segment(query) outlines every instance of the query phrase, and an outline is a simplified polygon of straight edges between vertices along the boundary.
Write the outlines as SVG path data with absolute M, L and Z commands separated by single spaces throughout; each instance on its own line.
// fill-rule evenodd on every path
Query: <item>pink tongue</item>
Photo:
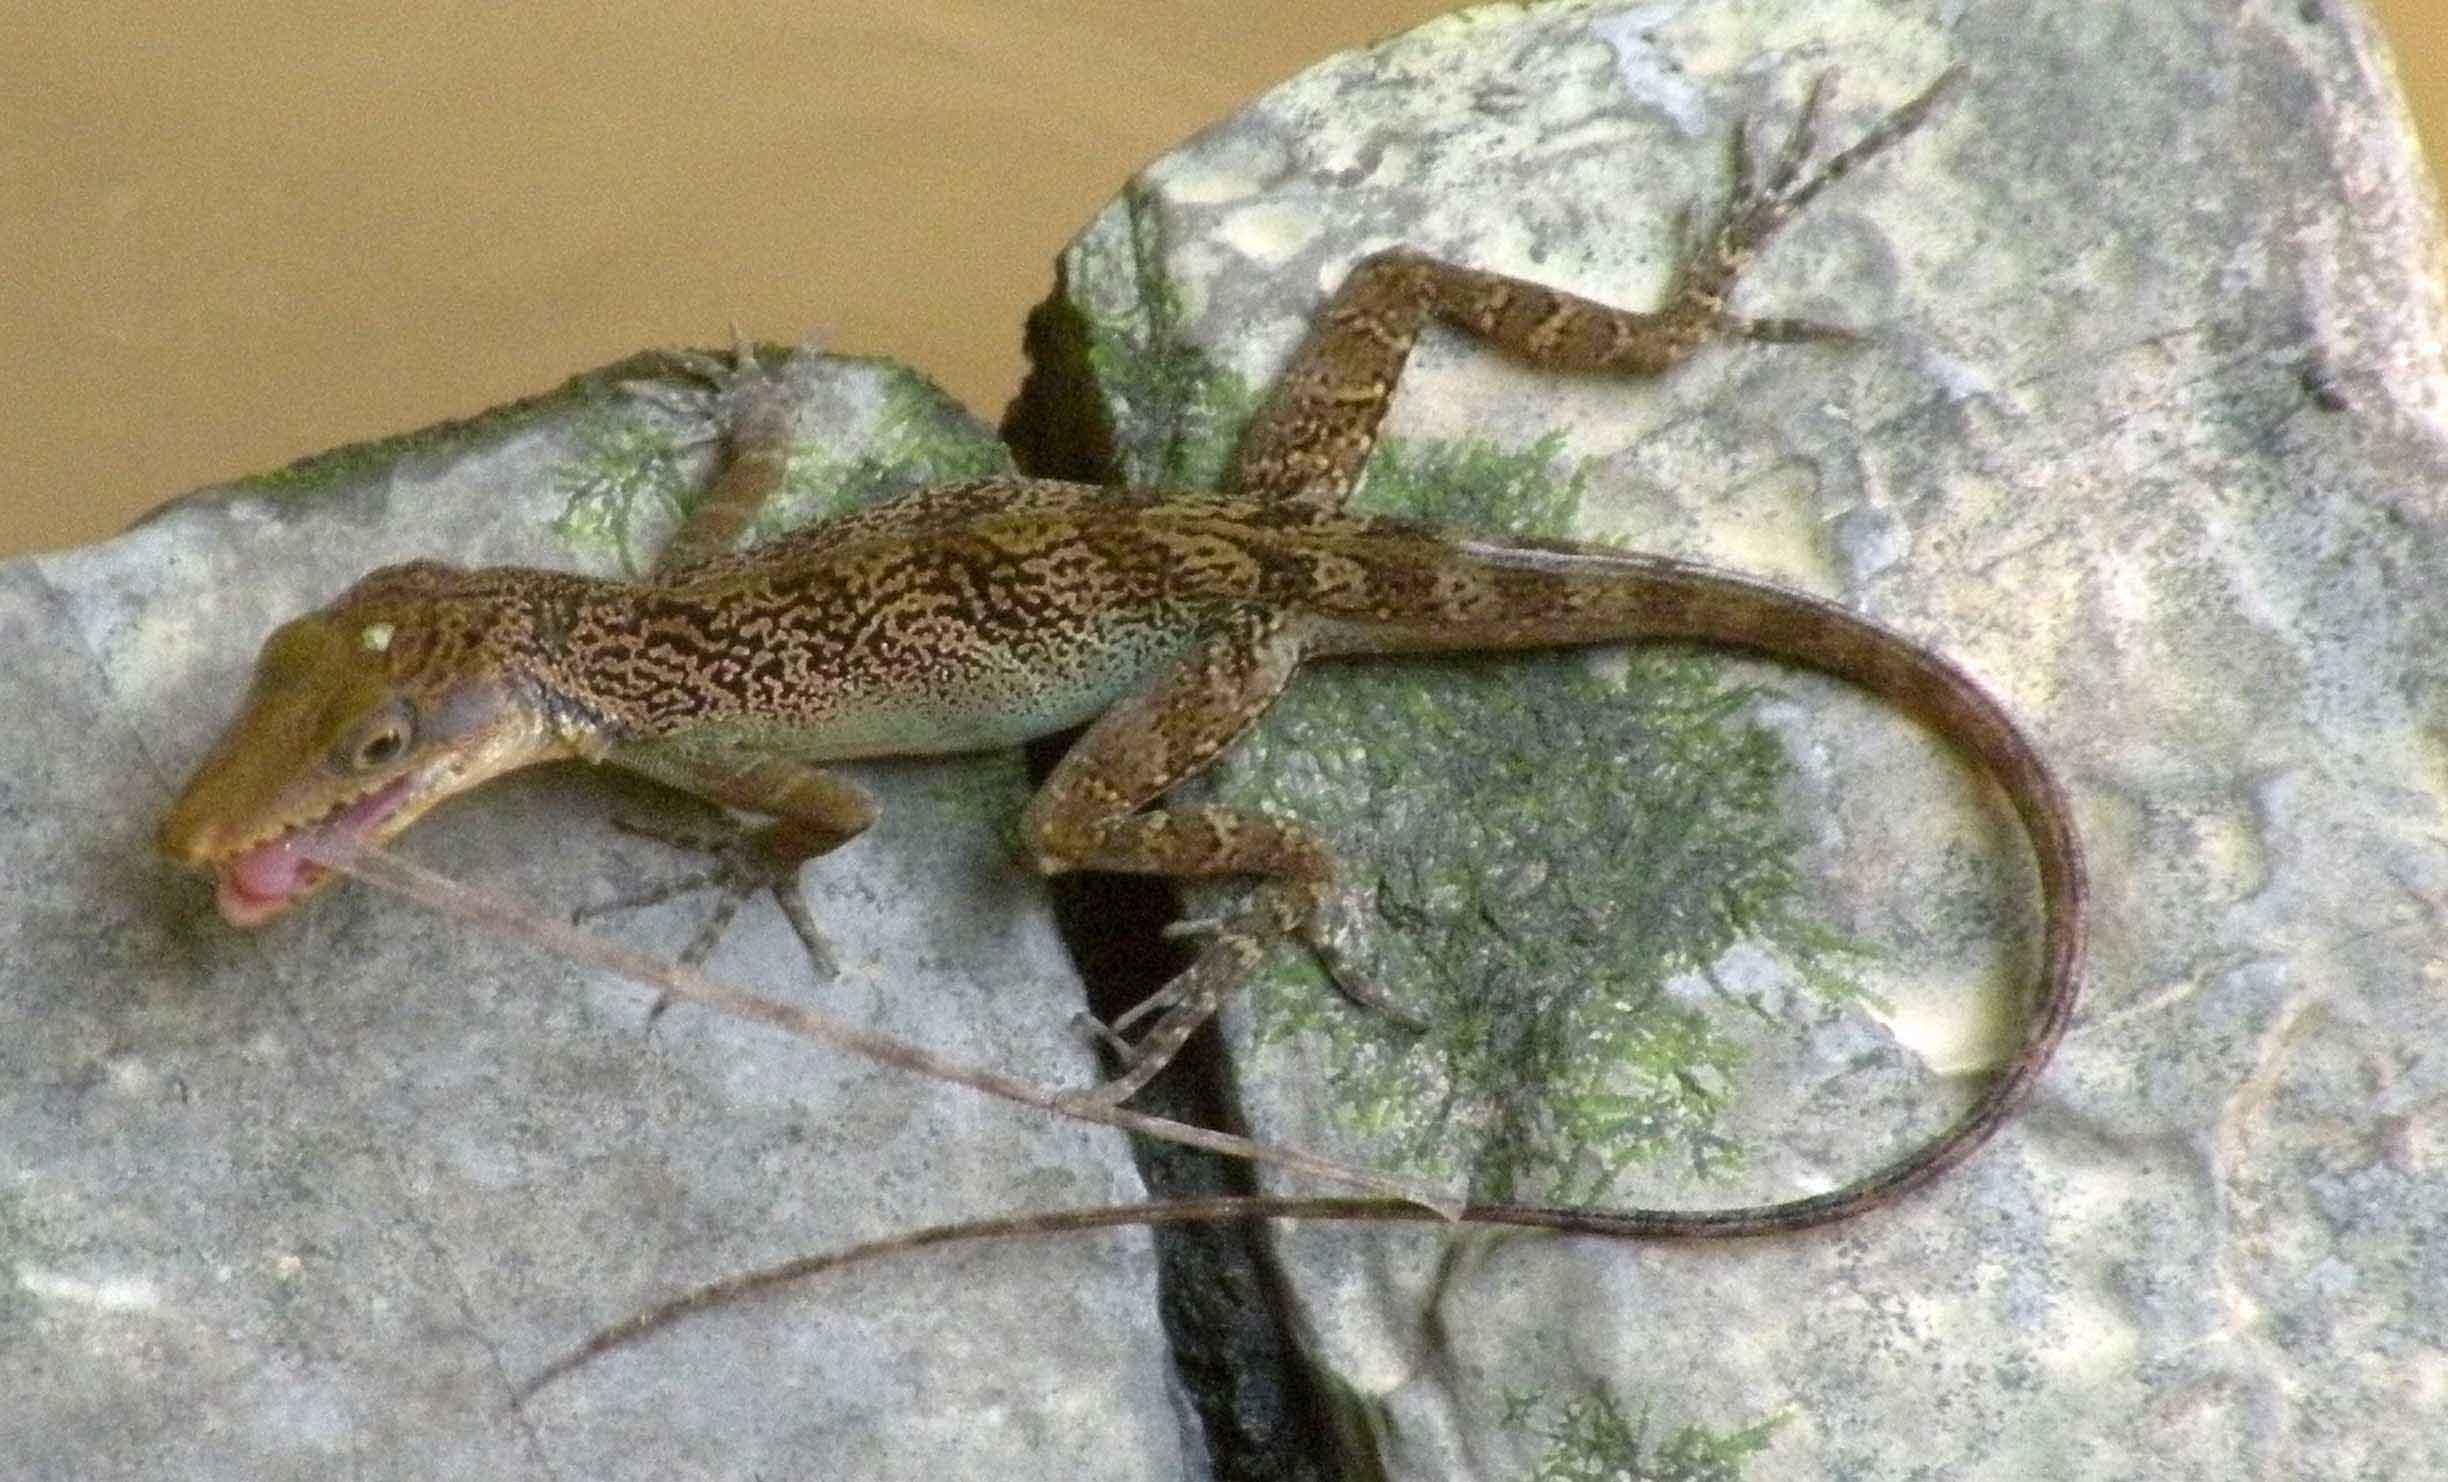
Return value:
M 296 829 L 224 863 L 219 873 L 216 902 L 224 918 L 237 926 L 253 926 L 276 914 L 309 881 L 303 877 L 312 862 L 307 853 L 309 846 L 324 840 L 353 840 L 392 810 L 406 790 L 409 779 L 404 776 L 321 823 Z
M 306 862 L 299 847 L 317 829 L 293 831 L 273 842 L 259 847 L 229 863 L 223 872 L 224 885 L 241 896 L 259 902 L 284 900 L 296 890 Z

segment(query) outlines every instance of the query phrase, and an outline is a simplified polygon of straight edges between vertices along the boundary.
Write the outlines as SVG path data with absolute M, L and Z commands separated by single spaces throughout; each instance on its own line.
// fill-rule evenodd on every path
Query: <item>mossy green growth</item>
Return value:
M 614 560 L 623 572 L 635 575 L 650 566 L 652 553 L 680 522 L 688 488 L 679 431 L 642 411 L 598 406 L 587 411 L 575 430 L 577 452 L 554 473 L 554 487 L 565 503 L 552 528 L 575 552 Z
M 1524 448 L 1507 449 L 1482 439 L 1413 443 L 1388 439 L 1372 458 L 1351 504 L 1360 511 L 1397 515 L 1460 528 L 1529 536 L 1569 539 L 1587 485 L 1585 469 L 1558 475 L 1556 464 L 1565 443 L 1561 433 L 1550 433 Z
M 1671 1156 L 1704 1176 L 1740 1171 L 1748 1152 L 1715 1127 L 1746 1062 L 1742 1029 L 1767 1011 L 1720 986 L 1713 967 L 1738 945 L 1764 951 L 1821 1001 L 1855 997 L 1859 951 L 1813 910 L 1800 862 L 1803 837 L 1779 806 L 1790 766 L 1775 735 L 1742 716 L 1759 689 L 1728 680 L 1716 658 L 1686 650 L 1634 649 L 1614 673 L 1582 654 L 1329 666 L 1306 674 L 1216 774 L 1222 800 L 1310 820 L 1326 832 L 1371 911 L 1363 967 L 1432 1027 L 1421 1035 L 1347 1005 L 1303 953 L 1278 953 L 1251 987 L 1256 1046 L 1281 1052 L 1298 1036 L 1324 1067 L 1334 1117 L 1378 1161 L 1467 1187 L 1474 1198 L 1600 1203 L 1624 1169 Z M 1569 524 L 1580 480 L 1550 473 L 1551 442 L 1513 452 L 1467 443 L 1391 448 L 1373 467 L 1369 504 L 1482 528 L 1547 531 Z
M 916 372 L 879 362 L 873 369 L 885 378 L 881 405 L 864 439 L 853 451 L 805 440 L 794 445 L 784 484 L 747 533 L 750 543 L 910 490 L 1012 471 L 1009 451 L 942 391 Z M 589 411 L 577 428 L 578 450 L 554 478 L 564 505 L 552 528 L 574 551 L 614 562 L 631 576 L 645 572 L 664 539 L 685 519 L 702 491 L 702 480 L 690 477 L 691 452 L 669 420 L 631 402 L 606 402 Z
M 1022 858 L 1018 833 L 1018 814 L 1030 791 L 1023 752 L 1015 749 L 957 757 L 927 759 L 921 793 L 931 804 L 961 816 L 986 822 L 994 831 L 1004 858 Z
M 487 439 L 503 437 L 556 411 L 570 391 L 566 389 L 511 403 L 472 418 L 450 421 L 400 434 L 348 444 L 303 457 L 279 469 L 243 476 L 230 482 L 229 487 L 251 493 L 278 496 L 309 496 L 385 471 L 413 457 L 445 462 Z
M 532 424 L 568 413 L 573 407 L 604 403 L 625 378 L 657 374 L 662 358 L 655 352 L 643 352 L 611 365 L 579 373 L 551 390 L 492 407 L 467 418 L 451 420 L 392 436 L 353 443 L 301 458 L 286 467 L 232 481 L 232 488 L 281 496 L 314 494 L 366 476 L 384 472 L 413 457 L 446 463 L 484 441 L 502 439 Z
M 1764 1449 L 1775 1430 L 1789 1417 L 1780 1414 L 1727 1433 L 1688 1423 L 1662 1440 L 1652 1442 L 1649 1414 L 1628 1418 L 1603 1392 L 1580 1400 L 1557 1401 L 1534 1391 L 1508 1395 L 1501 1426 L 1545 1443 L 1527 1482 L 1741 1482 L 1751 1458 Z
M 1130 273 L 1137 290 L 1127 312 L 1087 315 L 1089 368 L 1110 413 L 1120 480 L 1136 487 L 1207 489 L 1221 487 L 1246 425 L 1258 409 L 1258 395 L 1239 374 L 1223 369 L 1196 348 L 1182 331 L 1185 312 L 1175 280 L 1162 266 L 1156 213 L 1135 189 L 1125 197 L 1130 229 Z

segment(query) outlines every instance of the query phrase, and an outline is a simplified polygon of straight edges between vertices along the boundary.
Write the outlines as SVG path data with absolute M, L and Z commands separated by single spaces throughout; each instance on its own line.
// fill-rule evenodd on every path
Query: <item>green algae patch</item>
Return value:
M 280 498 L 309 497 L 358 483 L 413 460 L 447 462 L 488 441 L 496 440 L 552 416 L 573 394 L 565 389 L 508 405 L 467 419 L 447 422 L 409 432 L 344 445 L 303 457 L 281 468 L 238 477 L 222 487 L 229 491 Z
M 1729 1432 L 1689 1423 L 1660 1438 L 1646 1410 L 1630 1417 L 1604 1392 L 1573 1400 L 1557 1400 L 1535 1390 L 1508 1394 L 1500 1427 L 1539 1443 L 1541 1450 L 1525 1482 L 1741 1482 L 1754 1458 L 1791 1415 L 1776 1415 Z
M 869 371 L 884 378 L 882 401 L 873 423 L 854 448 L 807 442 L 796 443 L 784 486 L 749 529 L 751 544 L 901 494 L 1013 471 L 1008 449 L 931 381 L 903 367 L 880 361 L 867 363 Z
M 1258 410 L 1259 396 L 1240 375 L 1222 368 L 1194 345 L 1183 329 L 1187 317 L 1177 281 L 1162 266 L 1158 214 L 1136 189 L 1125 196 L 1129 239 L 1126 265 L 1107 262 L 1081 265 L 1088 276 L 1114 276 L 1118 265 L 1134 286 L 1124 310 L 1086 315 L 1088 367 L 1112 429 L 1114 476 L 1135 487 L 1216 488 L 1224 484 L 1244 428 Z M 1103 257 L 1117 249 L 1100 245 L 1089 249 Z
M 1261 1076 L 1293 1074 L 1294 1046 L 1321 1070 L 1333 1118 L 1373 1159 L 1465 1187 L 1475 1199 L 1601 1203 L 1624 1170 L 1668 1159 L 1703 1177 L 1734 1176 L 1751 1153 L 1716 1125 L 1743 1082 L 1748 1038 L 1773 1011 L 1725 986 L 1718 967 L 1738 947 L 1764 954 L 1806 992 L 1774 996 L 1790 1012 L 1858 996 L 1863 951 L 1821 919 L 1801 865 L 1805 838 L 1782 808 L 1791 765 L 1775 735 L 1745 717 L 1763 689 L 1730 679 L 1718 658 L 1692 648 L 1641 646 L 1612 663 L 1581 653 L 1325 666 L 1304 675 L 1217 774 L 1224 801 L 1311 821 L 1334 843 L 1364 910 L 1360 966 L 1430 1027 L 1418 1033 L 1345 1003 L 1303 953 L 1279 952 L 1253 982 L 1250 1005 Z M 1372 471 L 1370 503 L 1443 521 L 1545 533 L 1570 524 L 1580 480 L 1548 473 L 1552 442 L 1510 452 L 1474 443 L 1391 448 Z
M 930 803 L 952 814 L 988 824 L 1007 859 L 1020 859 L 1018 816 L 1031 790 L 1022 753 L 1016 749 L 927 760 L 920 794 Z
M 1234 766 L 1231 801 L 1307 819 L 1327 832 L 1375 920 L 1367 970 L 1430 1027 L 1420 1034 L 1347 1006 L 1306 959 L 1281 953 L 1253 986 L 1258 1047 L 1314 1035 L 1338 1120 L 1377 1156 L 1429 1176 L 1466 1181 L 1474 1199 L 1598 1202 L 1625 1168 L 1672 1157 L 1706 1176 L 1741 1172 L 1748 1152 L 1714 1127 L 1748 1060 L 1743 1035 L 1760 1012 L 1719 985 L 1714 966 L 1738 945 L 1765 950 L 1822 1000 L 1854 997 L 1857 950 L 1810 909 L 1800 833 L 1779 807 L 1789 765 L 1775 737 L 1741 717 L 1758 690 L 1726 681 L 1713 660 L 1677 652 L 1635 652 L 1615 677 L 1574 654 L 1448 664 L 1358 666 L 1294 688 Z
M 1352 503 L 1357 510 L 1425 520 L 1436 524 L 1493 533 L 1570 539 L 1587 483 L 1586 470 L 1556 471 L 1565 438 L 1553 432 L 1520 449 L 1508 449 L 1481 439 L 1413 443 L 1388 439 L 1372 459 Z
M 927 487 L 1011 472 L 1009 451 L 939 388 L 913 371 L 885 361 L 846 362 L 858 374 L 881 382 L 875 408 L 854 438 L 797 440 L 782 485 L 749 528 L 748 544 L 890 497 Z M 687 517 L 704 491 L 703 457 L 692 432 L 635 398 L 592 406 L 574 429 L 574 451 L 555 473 L 554 485 L 562 506 L 552 528 L 573 552 L 612 563 L 631 576 L 650 570 L 654 552 Z
M 616 395 L 622 380 L 653 375 L 666 364 L 660 353 L 650 351 L 574 376 L 548 391 L 493 407 L 466 418 L 450 420 L 404 433 L 352 443 L 307 456 L 281 468 L 238 478 L 224 487 L 240 492 L 284 496 L 317 494 L 387 471 L 414 458 L 444 463 L 488 441 L 499 440 L 581 406 L 599 404 Z
M 575 452 L 554 472 L 553 485 L 564 506 L 551 528 L 571 551 L 613 561 L 624 574 L 640 574 L 652 565 L 652 553 L 681 522 L 688 485 L 681 435 L 675 428 L 640 411 L 624 412 L 598 407 L 589 411 L 575 428 Z

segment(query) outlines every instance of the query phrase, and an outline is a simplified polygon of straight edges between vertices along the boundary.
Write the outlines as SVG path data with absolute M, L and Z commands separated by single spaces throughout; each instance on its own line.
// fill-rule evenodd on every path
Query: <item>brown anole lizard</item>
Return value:
M 1755 1235 L 1825 1224 L 1902 1197 L 1970 1154 L 2025 1100 L 2072 1014 L 2086 929 L 2082 853 L 2064 790 L 2005 710 L 1956 664 L 1834 603 L 1715 568 L 1595 546 L 1440 528 L 1346 511 L 1415 338 L 1432 316 L 1553 371 L 1657 375 L 1716 337 L 1793 343 L 1846 337 L 1821 323 L 1735 316 L 1728 295 L 1752 256 L 1819 191 L 1917 127 L 1952 72 L 1806 175 L 1824 78 L 1773 158 L 1757 164 L 1738 126 L 1729 203 L 1692 241 L 1664 307 L 1637 313 L 1398 249 L 1364 259 L 1341 285 L 1245 438 L 1229 493 L 1154 491 L 1003 477 L 920 491 L 735 554 L 729 548 L 780 478 L 789 445 L 788 406 L 749 373 L 727 395 L 730 460 L 649 578 L 628 583 L 541 570 L 414 563 L 382 569 L 267 640 L 248 704 L 163 822 L 161 848 L 215 875 L 221 913 L 239 926 L 270 920 L 326 881 L 308 854 L 331 841 L 384 841 L 435 804 L 514 768 L 571 756 L 612 763 L 730 806 L 769 815 L 745 879 L 797 911 L 796 870 L 874 823 L 875 804 L 827 762 L 1002 747 L 1088 724 L 1025 810 L 1021 829 L 1030 866 L 1256 880 L 1247 904 L 1214 923 L 1191 967 L 1115 1028 L 1152 1012 L 1119 1077 L 1079 1096 L 1114 1101 L 1142 1086 L 1271 944 L 1294 936 L 1338 968 L 1336 869 L 1321 837 L 1297 821 L 1216 807 L 1154 806 L 1233 743 L 1307 661 L 1329 657 L 1682 639 L 1729 645 L 1833 673 L 1914 714 L 1956 744 L 2004 791 L 2035 851 L 2044 918 L 2039 986 L 2021 1049 L 1955 1124 L 1896 1163 L 1822 1195 L 1738 1208 L 1681 1212 L 1471 1204 L 1462 1219 L 1651 1238 Z M 1168 1218 L 1424 1218 L 1431 1212 L 1390 1200 L 1280 1198 L 1022 1216 L 1035 1231 Z M 1346 969 L 1337 980 L 1363 999 L 1377 996 Z

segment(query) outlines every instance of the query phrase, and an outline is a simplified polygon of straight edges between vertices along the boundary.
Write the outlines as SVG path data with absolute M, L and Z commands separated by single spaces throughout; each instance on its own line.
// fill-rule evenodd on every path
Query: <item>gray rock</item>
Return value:
M 1277 1229 L 1267 1236 L 1343 1474 L 1399 1477 L 2420 1476 L 2448 1473 L 2436 1008 L 2448 890 L 2448 720 L 2437 227 L 2383 60 L 2352 9 L 1939 2 L 1911 13 L 1814 5 L 1489 6 L 1315 69 L 1156 165 L 1080 239 L 1038 340 L 1041 395 L 1017 421 L 1042 458 L 1203 485 L 1324 293 L 1365 250 L 1398 241 L 1635 304 L 1663 285 L 1674 208 L 1720 188 L 1728 120 L 1760 110 L 1772 135 L 1813 72 L 1842 67 L 1831 146 L 1959 59 L 1970 79 L 1926 131 L 1826 195 L 1760 262 L 1743 304 L 1864 326 L 1851 348 L 1717 348 L 1656 385 L 1557 382 L 1439 336 L 1420 351 L 1367 496 L 1378 505 L 1704 557 L 1836 595 L 1964 659 L 2010 699 L 2077 790 L 2102 908 L 2086 1012 L 2031 1115 L 1933 1194 L 1843 1229 L 1775 1243 L 1664 1248 L 1412 1229 Z M 607 407 L 602 379 L 493 418 L 194 498 L 112 545 L 0 566 L 0 817 L 9 824 L 0 1047 L 0 1473 L 29 1476 L 1199 1476 L 1152 1319 L 1147 1243 L 1122 1236 L 915 1259 L 686 1325 L 505 1411 L 509 1387 L 641 1299 L 782 1255 L 957 1216 L 1137 1196 L 1113 1145 L 684 1010 L 644 1035 L 641 994 L 352 888 L 243 938 L 149 848 L 157 812 L 230 710 L 262 632 L 376 564 L 417 554 L 620 569 L 653 548 L 695 467 L 657 414 Z M 1379 971 L 1445 1026 L 1420 1044 L 1352 1015 L 1288 959 L 1235 1012 L 1238 1091 L 1257 1130 L 1520 1192 L 1701 1205 L 1827 1187 L 1940 1126 L 2006 1042 L 2032 945 L 2028 871 L 2011 828 L 1941 746 L 1840 685 L 1704 654 L 1353 669 L 1306 679 L 1217 785 L 1326 823 L 1377 891 Z M 891 816 L 806 884 L 851 971 L 815 988 L 780 924 L 758 911 L 712 966 L 1043 1081 L 1090 1074 L 1064 1024 L 1078 989 L 997 834 L 1023 786 L 1010 759 L 872 771 Z M 507 780 L 412 832 L 406 852 L 553 912 L 681 864 L 602 822 L 647 795 L 576 768 Z M 828 361 L 810 388 L 798 519 L 862 491 L 974 471 L 995 454 L 904 374 Z M 674 906 L 615 928 L 668 949 L 692 923 Z
M 2075 789 L 2100 907 L 2085 1010 L 2029 1116 L 1933 1194 L 1844 1228 L 1780 1241 L 1668 1248 L 1415 1230 L 1279 1228 L 1271 1238 L 1293 1320 L 1337 1405 L 1347 1473 L 1395 1477 L 2448 1476 L 2439 1006 L 2448 918 L 2448 555 L 2437 221 L 2384 57 L 2352 6 L 1922 4 L 1486 6 L 1313 69 L 1151 166 L 1075 243 L 1038 330 L 1038 401 L 1020 411 L 1136 480 L 1207 484 L 1321 300 L 1363 253 L 1397 243 L 1639 306 L 1663 289 L 1677 207 L 1723 190 L 1726 128 L 1749 113 L 1776 139 L 1813 74 L 1842 69 L 1823 152 L 1959 61 L 1968 78 L 1924 131 L 1830 191 L 1759 262 L 1740 304 L 1861 326 L 1851 347 L 1719 347 L 1655 384 L 1558 380 L 1437 333 L 1416 355 L 1364 503 L 1704 558 L 1832 595 L 1962 659 L 2007 698 Z M 1629 1204 L 1732 1203 L 1823 1189 L 1896 1155 L 1949 1117 L 2013 1038 L 2034 934 L 2029 866 L 2009 821 L 1943 747 L 1859 695 L 1806 674 L 1700 654 L 1352 669 L 1309 679 L 1217 773 L 1218 793 L 1324 823 L 1378 899 L 1381 974 L 1441 1025 L 1420 1043 L 1344 1009 L 1291 954 L 1233 1016 L 1237 1082 L 1255 1131 L 1530 1194 Z
M 376 565 L 417 555 L 616 570 L 655 546 L 700 467 L 670 414 L 612 395 L 610 371 L 478 423 L 328 456 L 271 478 L 189 497 L 114 543 L 0 566 L 0 817 L 7 821 L 0 1090 L 0 1474 L 15 1478 L 1198 1476 L 1199 1447 L 1176 1414 L 1139 1233 L 904 1261 L 697 1322 L 580 1371 L 513 1413 L 509 1390 L 601 1324 L 671 1290 L 794 1253 L 962 1216 L 1139 1197 L 1119 1141 L 681 1007 L 648 1034 L 643 993 L 353 886 L 332 889 L 256 936 L 222 926 L 204 887 L 155 858 L 150 835 L 183 774 L 230 716 L 263 634 Z M 1066 1023 L 1081 999 L 1038 887 L 1000 838 L 1026 785 L 1016 756 L 864 772 L 888 804 L 885 823 L 805 879 L 846 971 L 820 986 L 771 908 L 750 908 L 711 969 L 1012 1073 L 1072 1085 L 1095 1072 Z M 508 778 L 405 835 L 404 853 L 556 915 L 691 863 L 606 826 L 612 808 L 652 806 L 645 789 L 574 767 Z M 1003 467 L 995 442 L 917 377 L 883 365 L 827 360 L 810 367 L 790 518 L 887 488 Z M 609 927 L 668 953 L 696 919 L 678 902 Z

